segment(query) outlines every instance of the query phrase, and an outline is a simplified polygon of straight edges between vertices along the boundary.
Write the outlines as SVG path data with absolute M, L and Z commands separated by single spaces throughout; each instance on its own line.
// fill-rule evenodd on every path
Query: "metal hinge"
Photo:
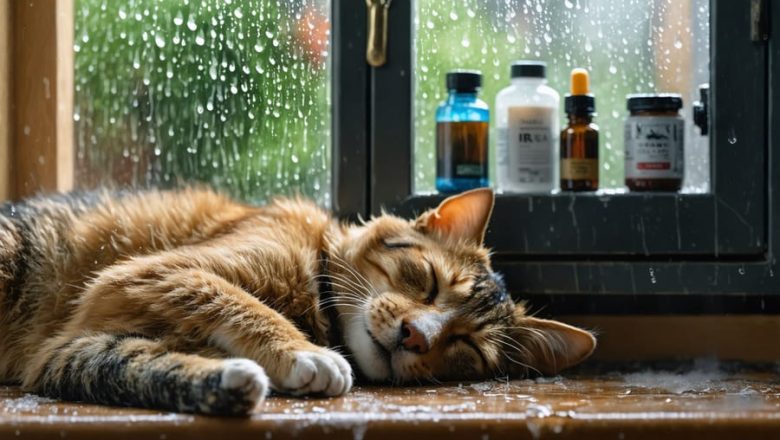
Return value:
M 751 16 L 751 38 L 753 42 L 764 42 L 768 40 L 770 35 L 769 4 L 769 0 L 751 0 L 751 8 L 750 12 Z

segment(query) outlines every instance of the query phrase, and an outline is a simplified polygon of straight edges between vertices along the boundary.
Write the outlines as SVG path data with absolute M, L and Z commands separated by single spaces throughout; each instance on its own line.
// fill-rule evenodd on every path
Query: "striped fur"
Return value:
M 511 301 L 481 242 L 493 195 L 480 191 L 451 199 L 412 222 L 386 214 L 361 225 L 341 224 L 311 202 L 283 198 L 263 207 L 244 206 L 209 190 L 189 189 L 174 191 L 72 193 L 38 198 L 0 206 L 0 381 L 21 383 L 25 389 L 62 399 L 210 414 L 241 415 L 252 411 L 272 389 L 282 393 L 340 395 L 352 388 L 352 366 L 328 342 L 341 340 L 364 378 L 401 381 L 439 377 L 479 378 L 507 372 L 555 371 L 584 359 L 595 345 L 591 334 L 559 323 L 533 319 Z M 410 351 L 403 341 L 408 323 L 416 323 L 431 349 Z M 320 299 L 320 286 L 326 274 L 333 292 Z M 438 298 L 429 298 L 434 285 Z M 328 312 L 336 311 L 333 323 Z

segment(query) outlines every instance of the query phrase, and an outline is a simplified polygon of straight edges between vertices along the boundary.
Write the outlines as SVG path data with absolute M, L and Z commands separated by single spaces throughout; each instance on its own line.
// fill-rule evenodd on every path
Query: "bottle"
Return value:
M 558 186 L 558 135 L 559 131 L 558 114 L 560 97 L 556 91 L 547 85 L 546 76 L 546 64 L 539 61 L 518 61 L 511 65 L 511 85 L 500 91 L 497 96 L 495 109 L 497 134 L 496 147 L 496 169 L 498 189 L 505 192 L 550 192 Z
M 630 115 L 625 122 L 625 184 L 631 191 L 679 191 L 682 185 L 684 174 L 684 118 L 678 113 L 684 104 L 679 94 L 661 93 L 659 94 L 635 94 L 627 96 L 627 105 Z
M 565 110 L 568 120 L 568 124 L 560 133 L 560 186 L 562 191 L 594 191 L 598 189 L 599 180 L 598 139 L 598 126 L 592 122 L 595 111 L 595 97 L 590 94 L 588 72 L 584 69 L 578 68 L 571 71 L 571 93 L 565 97 Z
M 476 188 L 489 186 L 488 169 L 488 144 L 489 110 L 487 104 L 476 96 L 481 85 L 482 75 L 475 71 L 454 71 L 446 74 L 446 84 L 448 91 L 447 99 L 438 108 L 436 114 L 437 127 L 436 138 L 437 149 L 436 188 L 441 193 L 454 193 Z

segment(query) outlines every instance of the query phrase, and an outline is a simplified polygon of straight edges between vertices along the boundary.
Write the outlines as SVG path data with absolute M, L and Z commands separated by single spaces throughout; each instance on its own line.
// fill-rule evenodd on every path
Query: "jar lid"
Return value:
M 473 92 L 482 86 L 482 74 L 478 71 L 458 70 L 449 72 L 446 75 L 446 86 L 448 90 L 455 90 L 461 92 Z
M 645 94 L 631 94 L 627 96 L 627 109 L 630 111 L 676 111 L 683 107 L 683 100 L 679 94 L 669 93 L 658 93 L 656 94 L 649 93 Z
M 540 61 L 520 60 L 512 63 L 510 71 L 512 78 L 530 77 L 531 78 L 546 78 L 546 63 Z

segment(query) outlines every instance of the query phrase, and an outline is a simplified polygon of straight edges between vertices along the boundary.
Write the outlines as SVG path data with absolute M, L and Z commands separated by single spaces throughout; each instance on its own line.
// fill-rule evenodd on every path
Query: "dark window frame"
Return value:
M 780 50 L 773 40 L 758 43 L 751 40 L 751 2 L 711 1 L 711 184 L 710 194 L 621 194 L 609 195 L 561 194 L 499 195 L 486 242 L 495 250 L 495 266 L 505 274 L 511 289 L 553 314 L 592 313 L 728 313 L 780 312 L 780 271 L 775 278 L 777 240 L 774 207 L 779 206 L 776 171 L 780 165 L 770 146 L 780 122 L 773 112 Z M 339 213 L 348 216 L 378 214 L 382 208 L 409 217 L 437 204 L 442 195 L 413 195 L 412 64 L 413 2 L 396 0 L 390 7 L 389 62 L 379 69 L 364 65 L 361 101 L 367 106 L 361 145 L 351 144 L 337 130 L 349 124 L 356 108 L 345 112 L 338 97 L 353 95 L 355 83 L 334 67 L 334 205 Z M 334 27 L 345 18 L 337 10 L 350 8 L 351 25 L 365 27 L 365 7 L 358 0 L 334 7 Z M 770 22 L 780 23 L 780 7 L 770 11 Z M 334 63 L 339 63 L 338 49 L 352 44 L 336 40 Z M 358 51 L 364 50 L 365 42 L 361 40 Z

